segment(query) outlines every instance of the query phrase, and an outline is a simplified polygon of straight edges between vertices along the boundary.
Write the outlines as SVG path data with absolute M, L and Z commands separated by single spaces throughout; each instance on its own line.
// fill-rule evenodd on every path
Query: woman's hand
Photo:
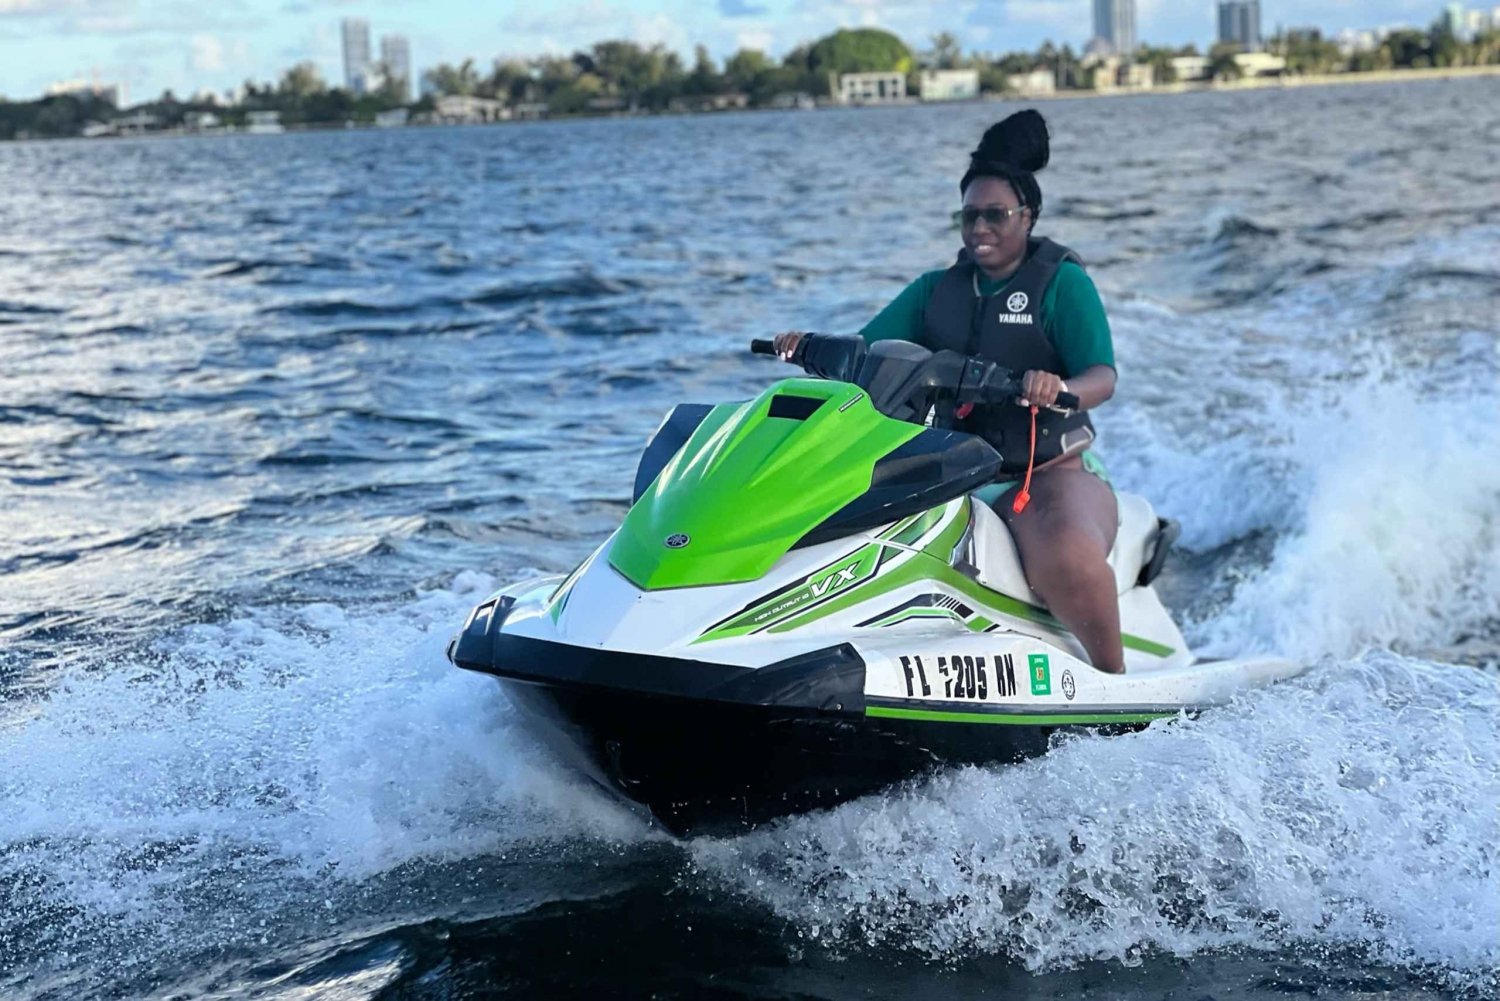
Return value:
M 795 350 L 804 336 L 804 332 L 796 331 L 788 331 L 776 335 L 773 340 L 773 345 L 778 356 L 784 361 L 790 361 Z
M 1061 377 L 1055 374 L 1038 370 L 1028 370 L 1023 377 L 1020 404 L 1026 406 L 1048 407 L 1054 404 L 1059 393 L 1068 391 Z

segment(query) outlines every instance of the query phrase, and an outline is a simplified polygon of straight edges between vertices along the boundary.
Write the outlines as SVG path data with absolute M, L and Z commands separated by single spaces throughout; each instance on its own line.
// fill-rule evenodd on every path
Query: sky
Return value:
M 35 99 L 53 82 L 96 75 L 103 83 L 124 83 L 130 104 L 154 98 L 166 88 L 183 97 L 206 89 L 220 93 L 248 79 L 272 82 L 298 61 L 312 61 L 330 84 L 342 84 L 339 20 L 355 16 L 369 21 L 374 52 L 383 33 L 408 36 L 415 70 L 471 57 L 484 69 L 497 57 L 568 53 L 612 37 L 666 45 L 690 57 L 695 44 L 705 44 L 718 59 L 744 46 L 778 55 L 840 27 L 876 26 L 895 32 L 918 50 L 938 31 L 952 31 L 966 51 L 1033 50 L 1046 40 L 1081 48 L 1091 36 L 1091 0 L 560 0 L 530 3 L 513 0 L 169 0 L 0 0 L 0 95 L 11 100 Z M 1278 25 L 1321 27 L 1325 32 L 1403 24 L 1426 26 L 1439 16 L 1444 0 L 1261 0 L 1263 29 L 1268 34 Z M 1152 44 L 1211 44 L 1215 29 L 1215 0 L 1137 0 L 1139 39 Z

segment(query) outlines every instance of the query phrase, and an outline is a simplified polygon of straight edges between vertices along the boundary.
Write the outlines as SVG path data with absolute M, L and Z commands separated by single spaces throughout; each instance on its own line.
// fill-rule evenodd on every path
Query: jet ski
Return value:
M 1140 497 L 1119 493 L 1120 528 L 1110 559 L 1119 594 L 1126 674 L 1101 673 L 1028 585 L 1004 520 L 971 493 L 997 478 L 1001 457 L 984 439 L 941 424 L 955 406 L 1012 404 L 1020 391 L 1015 375 L 984 360 L 892 340 L 868 347 L 857 336 L 809 335 L 793 355 L 810 376 L 779 380 L 749 402 L 678 405 L 665 417 L 639 462 L 631 506 L 620 527 L 568 575 L 529 580 L 479 603 L 447 649 L 453 665 L 496 677 L 511 701 L 562 756 L 606 788 L 644 807 L 675 834 L 729 831 L 855 798 L 944 765 L 1014 762 L 1045 752 L 1057 735 L 1080 731 L 1118 732 L 1222 703 L 1241 691 L 1295 675 L 1301 667 L 1272 658 L 1197 660 L 1153 589 L 1177 530 Z M 751 350 L 774 355 L 770 341 L 755 341 Z

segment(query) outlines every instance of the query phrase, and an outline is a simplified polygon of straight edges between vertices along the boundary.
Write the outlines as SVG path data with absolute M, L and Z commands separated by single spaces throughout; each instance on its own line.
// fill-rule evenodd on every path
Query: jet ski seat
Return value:
M 1117 594 L 1123 594 L 1138 584 L 1149 584 L 1159 572 L 1178 530 L 1174 522 L 1158 519 L 1149 503 L 1137 495 L 1120 492 L 1117 496 L 1120 524 L 1109 562 L 1115 576 Z M 1004 522 L 988 505 L 976 498 L 970 498 L 974 514 L 973 554 L 979 581 L 989 587 L 1042 607 L 1046 603 L 1032 591 L 1021 570 L 1020 558 L 1012 536 Z

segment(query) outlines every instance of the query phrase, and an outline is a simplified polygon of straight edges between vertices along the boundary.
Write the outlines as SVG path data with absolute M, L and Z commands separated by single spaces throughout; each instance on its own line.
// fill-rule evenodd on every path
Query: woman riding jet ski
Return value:
M 602 785 L 644 805 L 675 833 L 734 827 L 856 797 L 941 764 L 1015 761 L 1044 751 L 1055 733 L 1075 729 L 1120 730 L 1223 701 L 1238 691 L 1295 674 L 1299 667 L 1270 659 L 1196 661 L 1152 589 L 1176 530 L 1137 496 L 1111 494 L 1098 467 L 1079 454 L 1093 436 L 1079 405 L 1109 398 L 1114 368 L 1090 364 L 1064 388 L 1046 354 L 1047 300 L 1067 265 L 1058 246 L 1039 241 L 999 296 L 991 295 L 1003 229 L 1041 206 L 1028 172 L 1002 164 L 965 182 L 967 258 L 939 277 L 919 304 L 928 346 L 905 340 L 792 334 L 751 346 L 801 364 L 813 378 L 782 379 L 748 402 L 675 407 L 639 461 L 632 506 L 620 527 L 570 575 L 521 583 L 480 603 L 448 648 L 456 666 L 492 674 L 562 753 Z M 1051 548 L 1073 550 L 1079 532 L 1103 539 L 1092 563 L 1052 559 Z M 988 501 L 1023 469 L 1027 478 L 999 516 Z M 1009 327 L 1026 328 L 1026 351 L 998 343 Z M 1030 528 L 1028 518 L 1056 522 L 1058 537 Z
M 1022 374 L 1021 408 L 1007 404 L 949 416 L 947 424 L 983 436 L 1002 455 L 1001 483 L 982 488 L 979 495 L 994 507 L 1012 531 L 1030 585 L 1087 651 L 1092 666 L 1115 674 L 1125 670 L 1118 612 L 1107 559 L 1118 529 L 1118 505 L 1101 461 L 1090 448 L 1095 434 L 1087 412 L 1112 398 L 1117 382 L 1110 328 L 1098 293 L 1075 252 L 1050 240 L 1033 238 L 1032 231 L 1042 209 L 1042 194 L 1034 173 L 1046 166 L 1050 156 L 1047 127 L 1040 113 L 1025 109 L 987 129 L 959 185 L 964 207 L 953 215 L 962 233 L 963 249 L 953 267 L 921 275 L 860 333 L 867 342 L 899 339 L 980 356 Z M 776 337 L 777 350 L 787 358 L 803 335 L 793 331 Z M 1070 393 L 1079 403 L 1067 411 L 1048 411 L 1060 393 Z

